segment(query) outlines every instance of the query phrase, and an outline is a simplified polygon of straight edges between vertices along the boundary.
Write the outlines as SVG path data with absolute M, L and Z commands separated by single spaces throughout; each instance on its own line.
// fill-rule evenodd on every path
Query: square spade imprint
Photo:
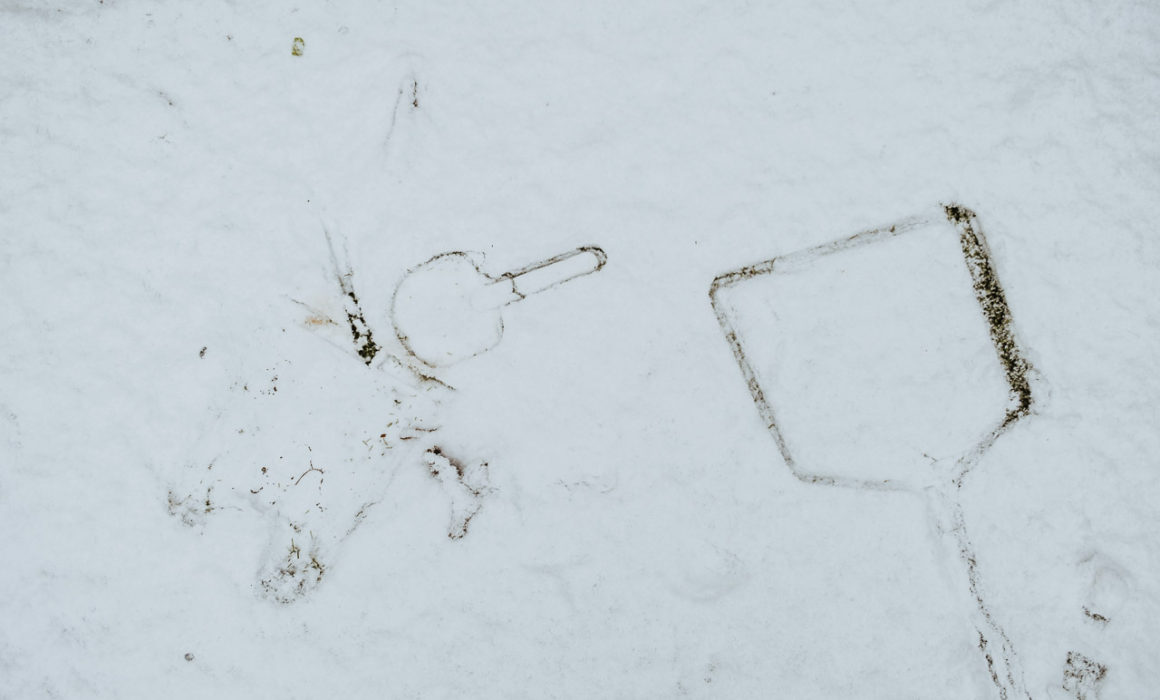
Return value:
M 718 275 L 709 291 L 712 305 L 756 406 L 786 465 L 802 482 L 860 489 L 912 491 L 926 494 L 966 573 L 968 601 L 988 672 L 1001 698 L 1027 697 L 1017 656 L 1003 629 L 989 610 L 956 492 L 965 476 L 1000 435 L 1030 413 L 1033 405 L 1028 364 L 1016 339 L 1011 315 L 983 233 L 972 210 L 948 204 L 932 215 L 917 217 Z

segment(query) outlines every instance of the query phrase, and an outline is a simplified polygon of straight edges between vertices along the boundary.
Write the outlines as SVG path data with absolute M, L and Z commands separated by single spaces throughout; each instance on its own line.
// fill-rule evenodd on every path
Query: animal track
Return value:
M 290 537 L 290 543 L 282 558 L 259 574 L 259 583 L 264 596 L 282 604 L 292 603 L 313 591 L 321 582 L 326 571 L 326 567 L 322 562 L 324 555 L 312 533 L 303 531 L 301 526 L 291 523 L 291 528 L 298 535 Z
M 467 533 L 469 523 L 481 507 L 483 496 L 490 491 L 488 463 L 484 461 L 477 461 L 467 465 L 445 454 L 439 446 L 433 446 L 424 453 L 423 458 L 430 474 L 439 481 L 450 501 L 450 523 L 448 529 L 448 538 L 455 540 L 463 538 Z
M 1063 688 L 1070 693 L 1078 700 L 1099 700 L 1099 686 L 1106 676 L 1108 670 L 1106 666 L 1095 661 L 1077 652 L 1068 652 L 1063 677 Z

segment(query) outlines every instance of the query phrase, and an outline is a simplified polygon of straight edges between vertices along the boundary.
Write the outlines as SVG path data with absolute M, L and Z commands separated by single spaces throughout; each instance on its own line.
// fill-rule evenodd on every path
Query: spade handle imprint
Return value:
M 607 256 L 599 247 L 584 246 L 500 275 L 473 300 L 478 308 L 497 308 L 526 298 L 530 295 L 540 292 L 578 277 L 600 270 L 607 261 Z

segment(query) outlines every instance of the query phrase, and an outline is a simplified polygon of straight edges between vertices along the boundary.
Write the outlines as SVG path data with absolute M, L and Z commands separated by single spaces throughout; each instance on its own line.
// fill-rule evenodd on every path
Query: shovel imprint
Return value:
M 710 289 L 711 303 L 760 415 L 792 474 L 802 482 L 860 489 L 923 493 L 966 574 L 965 594 L 987 669 L 1001 699 L 1029 698 L 1013 645 L 988 607 L 957 491 L 970 471 L 999 436 L 1032 412 L 1031 370 L 1014 332 L 1011 313 L 974 212 L 957 205 L 946 205 L 936 216 L 915 218 L 718 275 Z
M 504 331 L 501 309 L 505 306 L 578 277 L 596 272 L 605 265 L 607 257 L 602 249 L 592 246 L 584 246 L 503 274 L 491 275 L 481 270 L 475 259 L 466 252 L 451 252 L 438 255 L 410 270 L 397 287 L 392 302 L 392 318 L 397 337 L 409 353 L 431 368 L 447 366 L 486 352 L 499 343 Z

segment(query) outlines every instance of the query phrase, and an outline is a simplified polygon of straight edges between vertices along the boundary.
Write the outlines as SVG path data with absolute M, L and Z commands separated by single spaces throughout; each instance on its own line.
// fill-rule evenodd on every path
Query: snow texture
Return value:
M 1160 237 L 1160 72 L 1160 6 L 1142 2 L 641 3 L 183 3 L 17 0 L 0 5 L 0 525 L 0 698 L 916 698 L 1110 700 L 1154 697 L 1160 684 L 1160 431 Z M 425 261 L 464 259 L 482 273 L 482 302 L 468 282 L 431 282 L 406 320 L 394 312 L 398 291 Z M 407 347 L 412 332 L 435 331 L 430 350 Z

